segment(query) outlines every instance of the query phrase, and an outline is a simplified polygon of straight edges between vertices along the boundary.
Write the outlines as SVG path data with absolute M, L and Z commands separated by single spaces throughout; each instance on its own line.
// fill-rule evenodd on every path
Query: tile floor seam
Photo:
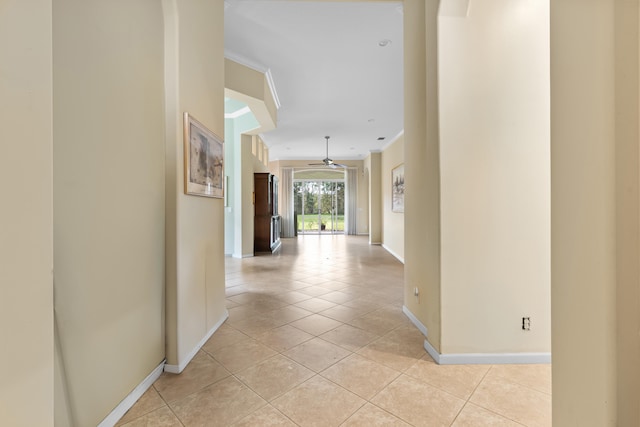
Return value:
M 255 365 L 250 366 L 243 371 L 239 372 L 236 374 L 232 374 L 237 380 L 244 384 L 255 393 L 264 399 L 267 403 L 271 404 L 271 402 L 290 391 L 302 383 L 302 382 L 297 384 L 281 393 L 268 400 L 262 396 L 259 392 L 251 387 L 248 383 L 244 381 L 237 375 L 254 367 L 258 366 L 267 362 L 267 361 L 279 356 L 281 356 L 294 363 L 303 367 L 304 366 L 292 359 L 283 354 L 279 353 L 270 358 Z M 310 369 L 305 367 L 306 369 L 310 370 L 313 374 L 309 379 L 318 374 Z
M 462 412 L 469 402 L 468 400 L 465 400 L 464 404 L 462 406 L 450 424 L 449 427 L 453 427 L 456 421 Z
M 232 374 L 232 375 L 235 379 L 246 387 L 254 393 L 259 396 L 269 404 L 270 402 L 263 397 L 255 390 L 248 384 L 244 381 L 236 374 Z M 247 414 L 247 416 L 249 415 L 251 414 Z M 258 408 L 256 411 L 259 410 Z
M 161 398 L 165 405 L 171 412 L 176 418 L 183 427 L 185 427 L 183 422 L 182 421 L 174 411 L 166 400 L 160 393 L 155 386 L 155 384 L 152 384 L 153 389 L 154 389 L 160 398 Z M 135 419 L 139 419 L 141 417 L 139 417 Z
M 500 417 L 508 420 L 514 423 L 521 425 L 525 427 L 531 427 L 527 424 L 525 424 L 514 419 L 510 416 L 507 414 L 497 411 L 497 410 L 479 402 L 475 402 L 471 401 L 471 396 L 470 396 L 468 401 L 467 402 L 484 410 L 494 414 Z M 466 407 L 466 402 L 465 405 Z
M 504 414 L 502 414 L 490 408 L 485 407 L 477 403 L 473 402 L 469 401 L 465 402 L 465 407 L 469 404 L 475 406 L 476 406 L 501 418 L 503 418 L 507 420 L 520 426 L 526 427 L 530 427 L 526 424 L 524 424 Z
M 474 387 L 467 397 L 462 397 L 458 396 L 438 385 L 428 381 L 422 379 L 409 373 L 407 373 L 423 359 L 420 359 L 410 367 L 406 369 L 403 373 L 408 376 L 418 381 L 422 382 L 447 393 L 453 395 L 458 398 L 465 401 L 465 402 L 469 402 L 471 398 L 484 379 L 489 373 L 490 369 L 485 372 L 482 377 Z M 437 366 L 442 366 L 435 363 L 435 361 L 431 363 L 433 363 Z M 469 366 L 475 366 L 474 364 Z
M 414 380 L 422 383 L 439 390 L 449 395 L 465 402 L 465 406 L 470 400 L 473 393 L 470 394 L 468 398 L 464 398 L 457 395 L 445 389 L 440 386 L 413 376 L 409 374 L 405 371 L 401 373 Z M 480 381 L 476 387 L 477 388 L 481 383 Z M 470 402 L 474 405 L 476 403 Z
M 211 386 L 224 380 L 229 378 L 234 374 L 225 367 L 220 362 L 216 360 L 217 364 L 218 363 L 227 371 L 228 375 L 224 376 L 210 383 L 209 383 L 194 391 L 184 395 L 177 399 L 171 401 L 167 401 L 163 396 L 163 399 L 167 405 L 171 408 L 171 405 L 184 399 L 200 392 Z M 169 374 L 172 375 L 181 375 L 179 374 Z M 159 391 L 160 396 L 162 397 Z
M 367 402 L 372 405 L 390 415 L 404 422 L 413 427 L 415 427 L 415 425 L 414 424 L 387 410 L 375 404 L 375 403 L 371 401 Z
M 368 402 L 369 404 L 368 400 L 364 399 L 363 400 L 364 402 L 345 419 L 340 425 L 344 424 L 346 421 L 363 408 Z M 350 392 L 351 393 L 361 398 L 362 399 L 361 397 L 354 393 Z
M 167 404 L 168 409 L 171 411 L 171 412 L 176 418 L 181 425 L 182 427 L 186 427 L 183 421 L 173 409 Z
M 271 347 L 267 344 L 264 343 L 262 344 L 277 352 L 281 355 L 284 355 L 284 353 L 292 348 L 294 348 L 299 345 L 303 344 L 313 339 L 314 338 L 318 338 L 314 336 L 310 338 L 295 345 L 295 346 L 288 348 L 283 351 L 280 351 L 280 350 L 273 347 Z
M 403 267 L 383 249 L 369 246 L 364 238 L 333 238 L 329 239 L 285 240 L 279 255 L 225 260 L 227 285 L 225 303 L 232 316 L 223 325 L 230 333 L 214 338 L 208 349 L 202 348 L 203 354 L 224 368 L 224 376 L 181 398 L 186 398 L 226 380 L 244 388 L 243 396 L 248 396 L 245 406 L 233 404 L 237 418 L 225 408 L 200 406 L 206 413 L 217 414 L 237 423 L 253 414 L 257 417 L 278 413 L 295 425 L 300 425 L 290 415 L 304 421 L 304 409 L 294 406 L 327 387 L 336 392 L 335 396 L 349 396 L 338 417 L 347 416 L 343 421 L 328 416 L 339 424 L 344 424 L 358 413 L 363 414 L 352 422 L 361 422 L 369 416 L 386 414 L 409 425 L 414 425 L 407 417 L 419 424 L 416 414 L 428 414 L 453 425 L 467 411 L 466 417 L 499 417 L 523 426 L 502 411 L 527 420 L 531 411 L 516 412 L 519 406 L 504 406 L 510 401 L 495 400 L 486 380 L 492 368 L 488 369 L 464 399 L 435 384 L 446 386 L 448 375 L 427 376 L 431 371 L 412 370 L 426 355 L 421 345 L 420 354 L 412 343 L 414 327 L 402 313 L 404 280 Z M 530 380 L 533 371 L 518 372 L 500 371 L 500 380 L 529 394 L 543 405 L 545 401 L 545 380 Z M 419 390 L 427 390 L 443 402 L 455 402 L 441 413 L 422 402 L 418 413 L 396 406 L 414 385 Z M 232 361 L 241 355 L 242 359 L 232 373 L 215 355 L 225 348 L 224 358 Z M 349 373 L 348 369 L 375 370 L 375 381 L 360 374 Z M 185 425 L 174 410 L 175 401 L 168 402 L 153 388 L 181 425 Z M 233 353 L 255 348 L 268 356 L 264 359 L 250 354 Z M 279 370 L 290 362 L 294 370 L 281 381 Z M 483 405 L 470 401 L 484 384 Z M 268 265 L 269 273 L 276 272 L 281 276 L 279 280 L 267 280 L 263 268 Z M 307 322 L 294 323 L 316 315 L 322 326 Z M 288 413 L 283 412 L 271 403 L 279 400 L 286 405 Z M 322 416 L 322 399 L 311 406 Z M 465 394 L 465 382 L 450 388 Z M 330 257 L 316 256 L 329 247 Z M 301 338 L 286 335 L 298 331 Z M 277 380 L 261 379 L 264 374 Z M 319 333 L 327 325 L 335 327 Z M 382 408 L 374 400 L 393 410 Z M 231 349 L 242 342 L 248 343 Z M 257 389 L 265 393 L 264 399 Z M 355 361 L 367 361 L 375 365 Z
M 318 373 L 317 374 L 317 375 L 330 382 L 348 392 L 357 396 L 365 401 L 365 404 L 369 402 L 369 399 L 360 395 L 359 394 L 348 389 L 330 378 L 329 378 L 325 376 L 321 373 L 327 370 L 332 367 L 331 366 Z
M 323 333 L 329 332 L 333 330 L 338 328 L 340 326 L 338 326 L 334 328 L 323 332 L 319 334 L 314 334 L 301 328 L 291 324 L 289 324 L 289 326 L 293 327 L 303 332 L 313 335 L 314 338 L 320 338 L 320 335 L 325 334 Z
M 342 425 L 363 407 L 368 403 L 370 403 L 369 400 L 349 390 L 337 383 L 336 383 L 330 379 L 325 377 L 320 374 L 322 373 L 316 373 L 315 377 L 320 377 L 330 382 L 334 385 L 340 388 L 344 391 L 348 393 L 352 394 L 364 401 L 364 403 L 354 411 L 341 423 L 336 427 L 338 427 Z M 308 379 L 308 381 L 312 379 L 313 377 Z
M 353 352 L 361 356 L 366 358 L 371 361 L 382 364 L 382 365 L 386 367 L 397 371 L 401 373 L 401 374 L 405 374 L 405 373 L 411 366 L 408 367 L 403 370 L 399 370 L 394 367 L 385 364 L 377 361 L 370 356 L 368 356 L 365 354 L 359 352 L 364 349 L 369 345 L 370 345 L 376 342 L 374 341 L 369 344 L 368 345 L 363 347 L 356 352 Z
M 482 377 L 482 378 L 474 388 L 470 395 L 468 396 L 467 401 L 470 401 L 472 397 L 478 389 L 482 383 L 489 374 L 495 365 L 490 365 L 489 369 L 485 373 Z
M 277 411 L 290 421 L 293 424 L 297 427 L 302 427 L 292 419 L 286 414 L 279 410 L 269 403 L 269 404 L 273 409 Z
M 393 383 L 389 384 L 387 387 L 390 387 L 394 383 L 403 380 L 402 376 L 411 380 L 420 383 L 437 390 L 448 395 L 454 399 L 454 400 L 458 400 L 464 402 L 460 409 L 456 414 L 456 417 L 461 412 L 463 407 L 466 405 L 466 401 L 441 389 L 417 380 L 412 377 L 407 375 L 403 372 L 400 376 L 395 379 Z M 389 411 L 389 412 L 398 418 L 409 424 L 413 425 L 411 420 L 403 417 L 402 414 L 397 414 L 393 412 Z
M 134 421 L 145 416 L 150 414 L 155 411 L 163 408 L 168 406 L 162 397 L 158 394 L 163 401 L 163 405 L 149 410 L 146 412 L 142 413 L 136 417 L 129 420 L 125 423 L 122 423 L 122 418 L 116 422 L 115 427 L 124 427 Z M 155 389 L 152 385 L 150 388 L 153 388 L 155 392 Z
M 500 377 L 504 380 L 512 384 L 517 385 L 532 391 L 550 396 L 551 398 L 552 394 L 545 391 L 543 391 L 537 388 L 532 387 L 519 381 L 506 379 L 508 378 Z M 494 366 L 496 365 L 491 365 Z
M 387 384 L 379 390 L 372 396 L 369 398 L 363 397 L 358 394 L 347 389 L 347 390 L 361 398 L 365 400 L 365 401 L 374 405 L 373 400 L 379 394 L 399 377 L 403 373 L 398 372 L 398 375 L 395 377 Z M 327 377 L 325 377 L 321 372 L 317 374 L 328 380 L 340 387 L 345 388 L 345 387 Z M 330 368 L 330 367 L 326 369 L 325 370 L 325 371 Z M 397 415 L 393 415 L 396 416 L 397 418 Z

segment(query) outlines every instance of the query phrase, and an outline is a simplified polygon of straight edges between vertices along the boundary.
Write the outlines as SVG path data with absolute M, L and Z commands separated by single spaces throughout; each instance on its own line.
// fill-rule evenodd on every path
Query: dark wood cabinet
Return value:
M 281 220 L 278 211 L 278 178 L 270 173 L 254 173 L 254 253 L 267 252 L 273 253 L 279 249 L 281 244 L 280 237 Z

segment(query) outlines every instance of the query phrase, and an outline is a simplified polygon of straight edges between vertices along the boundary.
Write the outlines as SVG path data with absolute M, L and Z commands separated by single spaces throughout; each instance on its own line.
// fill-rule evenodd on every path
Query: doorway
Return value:
M 341 180 L 294 180 L 293 186 L 294 198 L 294 218 L 297 234 L 344 234 L 345 230 L 345 181 Z

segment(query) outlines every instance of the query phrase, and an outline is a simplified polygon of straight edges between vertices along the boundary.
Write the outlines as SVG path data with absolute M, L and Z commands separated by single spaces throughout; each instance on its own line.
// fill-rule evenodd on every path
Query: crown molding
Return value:
M 264 74 L 275 104 L 277 109 L 280 110 L 281 104 L 277 92 L 270 68 L 264 65 L 257 62 L 251 60 L 241 55 L 226 49 L 225 49 L 224 53 L 224 57 L 239 64 L 261 73 Z
M 276 108 L 278 110 L 280 109 L 281 105 L 273 79 L 271 71 L 269 68 L 265 74 L 265 75 L 267 82 L 268 85 L 271 91 Z
M 404 129 L 402 129 L 396 136 L 391 139 L 381 147 L 381 151 L 384 151 L 397 141 L 398 139 L 404 135 Z
M 251 69 L 259 72 L 263 74 L 267 72 L 269 68 L 257 62 L 251 60 L 241 55 L 229 50 L 225 49 L 224 52 L 224 56 L 225 58 L 235 62 Z

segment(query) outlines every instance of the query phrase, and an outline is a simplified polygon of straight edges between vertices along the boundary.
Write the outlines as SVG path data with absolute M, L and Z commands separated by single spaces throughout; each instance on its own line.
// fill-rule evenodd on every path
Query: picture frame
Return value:
M 184 116 L 184 188 L 185 194 L 217 198 L 224 198 L 224 179 L 224 141 L 191 115 L 185 111 Z
M 401 164 L 392 169 L 391 177 L 392 181 L 391 183 L 392 191 L 392 212 L 403 213 L 404 211 L 404 195 L 405 185 L 404 168 L 404 164 Z

